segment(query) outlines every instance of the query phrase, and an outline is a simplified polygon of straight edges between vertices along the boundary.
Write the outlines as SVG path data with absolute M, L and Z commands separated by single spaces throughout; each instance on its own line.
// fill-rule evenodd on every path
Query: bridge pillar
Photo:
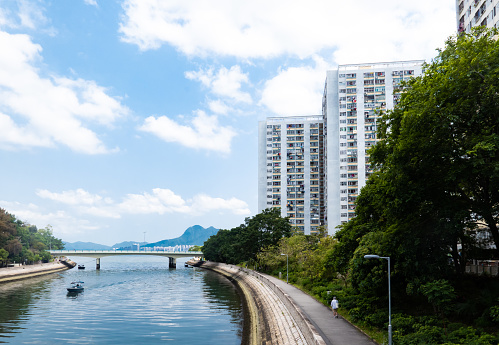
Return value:
M 100 258 L 97 258 L 96 261 L 96 270 L 100 270 Z
M 176 268 L 176 258 L 169 257 L 169 268 Z

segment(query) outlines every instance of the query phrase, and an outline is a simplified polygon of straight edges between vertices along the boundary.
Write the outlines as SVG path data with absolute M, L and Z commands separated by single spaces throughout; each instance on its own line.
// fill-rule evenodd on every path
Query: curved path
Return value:
M 243 293 L 248 304 L 252 340 L 249 344 L 261 344 L 284 345 L 298 344 L 337 345 L 377 345 L 370 338 L 342 318 L 334 319 L 330 309 L 307 294 L 297 288 L 271 276 L 237 266 L 211 262 L 203 262 L 198 265 L 204 268 L 210 269 L 227 276 L 237 284 L 242 287 Z
M 286 293 L 296 303 L 311 322 L 327 344 L 336 345 L 374 345 L 377 344 L 344 319 L 340 317 L 335 320 L 330 309 L 307 294 L 297 288 L 271 276 L 259 273 Z

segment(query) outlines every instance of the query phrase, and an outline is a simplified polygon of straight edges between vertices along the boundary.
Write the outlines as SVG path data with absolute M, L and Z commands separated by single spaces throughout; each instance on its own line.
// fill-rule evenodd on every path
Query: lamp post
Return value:
M 286 281 L 288 284 L 288 274 L 289 270 L 288 267 L 289 269 L 288 260 L 288 256 L 289 258 L 288 254 L 281 253 L 281 256 L 284 256 L 285 254 L 286 258 L 287 267 L 286 276 Z
M 378 255 L 364 255 L 365 260 L 366 259 L 386 259 L 388 262 L 388 288 L 389 308 L 389 313 L 388 334 L 388 345 L 392 345 L 392 335 L 391 314 L 391 292 L 390 271 L 390 257 L 382 257 Z

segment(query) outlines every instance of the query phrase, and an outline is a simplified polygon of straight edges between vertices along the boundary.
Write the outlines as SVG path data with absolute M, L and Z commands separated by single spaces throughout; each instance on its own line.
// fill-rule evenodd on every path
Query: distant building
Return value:
M 324 147 L 325 133 L 323 115 L 288 117 L 273 117 L 259 123 L 259 205 L 260 210 L 267 208 L 280 207 L 282 217 L 289 217 L 292 225 L 297 227 L 301 232 L 308 234 L 316 232 L 318 225 L 325 225 L 325 197 L 324 182 L 325 174 Z
M 259 210 L 272 207 L 280 207 L 282 216 L 288 216 L 292 224 L 305 234 L 315 233 L 320 225 L 327 226 L 329 234 L 333 234 L 336 227 L 355 216 L 355 200 L 372 172 L 367 151 L 377 140 L 376 131 L 378 112 L 393 108 L 398 101 L 402 90 L 399 86 L 400 82 L 422 74 L 423 60 L 410 61 L 346 65 L 341 65 L 335 70 L 327 71 L 325 87 L 322 103 L 322 115 L 291 117 L 272 117 L 259 123 L 259 197 L 258 202 Z
M 499 12 L 499 0 L 456 0 L 456 9 L 457 31 L 462 32 L 470 33 L 472 28 L 478 26 L 485 26 L 489 28 L 494 27 L 498 28 Z

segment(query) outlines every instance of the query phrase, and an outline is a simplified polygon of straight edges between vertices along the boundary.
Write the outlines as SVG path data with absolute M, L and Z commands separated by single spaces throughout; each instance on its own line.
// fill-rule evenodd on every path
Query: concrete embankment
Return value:
M 42 275 L 49 274 L 62 271 L 73 268 L 77 264 L 69 260 L 62 260 L 48 263 L 37 264 L 33 265 L 23 265 L 12 267 L 6 267 L 0 268 L 0 283 L 7 282 L 34 277 Z
M 241 292 L 244 300 L 245 322 L 243 333 L 244 342 L 252 345 L 263 344 L 291 345 L 296 344 L 311 344 L 324 345 L 324 341 L 312 324 L 295 303 L 277 286 L 257 272 L 233 265 L 210 262 L 202 262 L 188 261 L 189 264 L 217 272 L 227 277 L 234 282 Z

